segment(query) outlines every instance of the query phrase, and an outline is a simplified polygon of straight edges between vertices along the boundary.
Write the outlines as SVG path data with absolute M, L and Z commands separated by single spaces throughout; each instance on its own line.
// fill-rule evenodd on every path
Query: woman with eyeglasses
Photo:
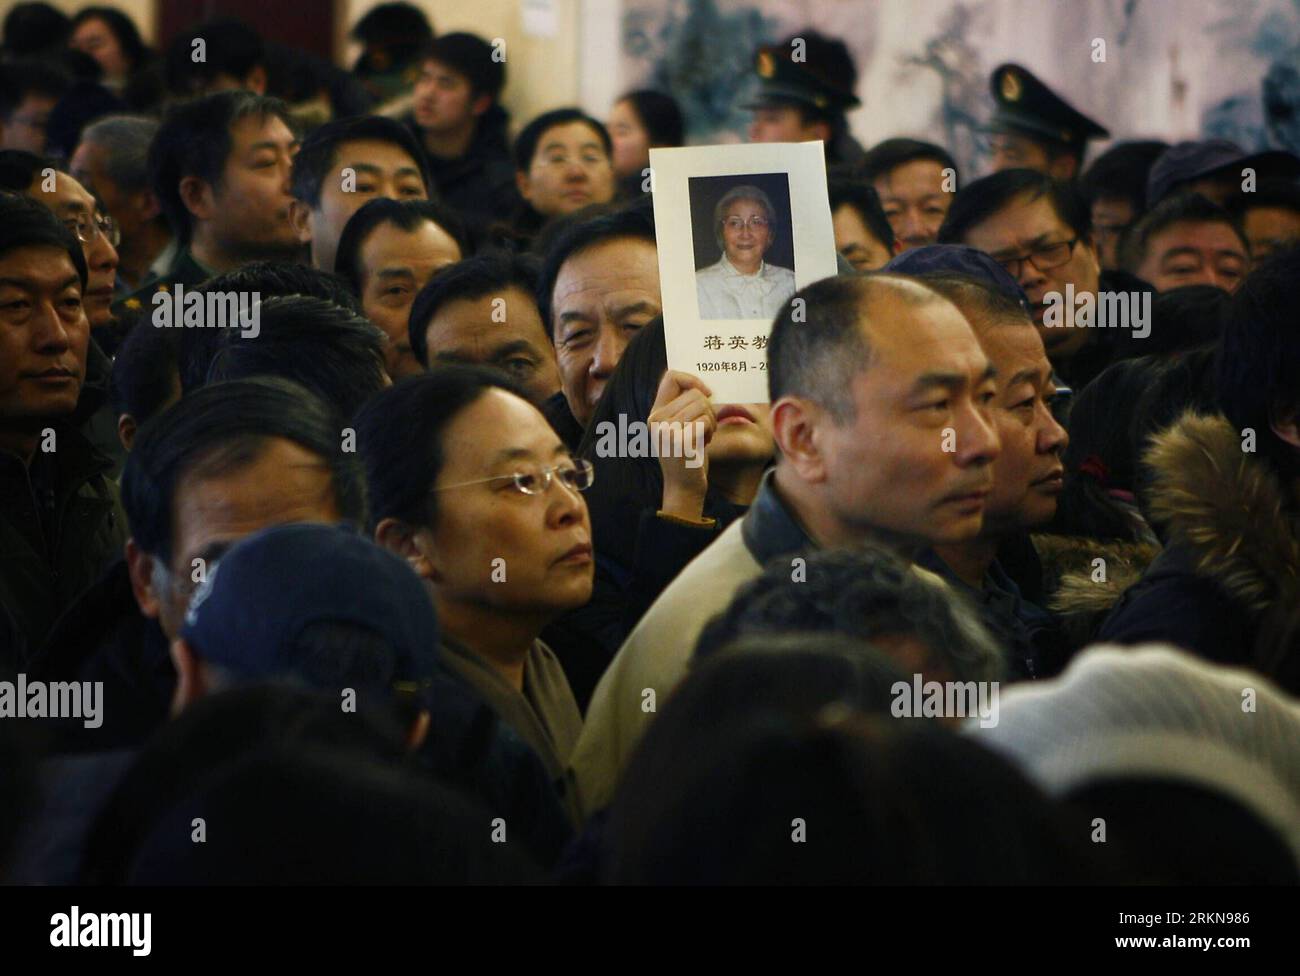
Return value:
M 566 611 L 585 605 L 591 597 L 594 565 L 590 519 L 583 494 L 592 483 L 592 465 L 572 456 L 542 415 L 506 374 L 482 366 L 441 366 L 402 381 L 372 397 L 355 417 L 356 445 L 365 470 L 374 537 L 379 544 L 402 557 L 423 580 L 438 612 L 441 664 L 478 694 L 537 754 L 558 790 L 583 721 L 555 648 L 540 636 L 546 625 Z
M 755 185 L 739 185 L 725 193 L 715 207 L 713 223 L 716 242 L 722 254 L 718 262 L 698 271 L 696 277 L 700 317 L 706 319 L 772 319 L 796 289 L 794 271 L 765 261 L 765 256 L 776 238 L 775 211 L 768 194 Z

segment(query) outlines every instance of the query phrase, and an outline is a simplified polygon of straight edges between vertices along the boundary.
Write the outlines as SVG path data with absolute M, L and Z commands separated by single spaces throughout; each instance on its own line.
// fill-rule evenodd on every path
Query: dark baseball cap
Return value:
M 370 686 L 428 685 L 436 667 L 439 637 L 435 609 L 423 582 L 404 561 L 347 527 L 314 523 L 297 523 L 272 527 L 239 541 L 218 559 L 192 597 L 180 633 L 199 658 L 246 679 L 293 677 L 334 689 L 342 679 Z M 330 675 L 313 674 L 310 663 L 294 659 L 296 639 L 310 625 L 322 622 L 351 624 L 374 633 L 392 652 L 387 660 L 331 662 Z
M 1026 293 L 1016 280 L 996 261 L 986 253 L 966 245 L 934 244 L 910 249 L 894 257 L 884 266 L 883 271 L 915 276 L 931 273 L 960 273 L 987 283 L 1015 300 L 1028 311 L 1029 305 Z
M 1269 179 L 1292 180 L 1300 175 L 1300 158 L 1288 152 L 1277 150 L 1248 154 L 1237 144 L 1223 139 L 1178 142 L 1165 150 L 1154 162 L 1148 175 L 1146 204 L 1149 209 L 1170 193 L 1180 184 L 1210 177 L 1230 170 L 1255 169 L 1261 182 Z

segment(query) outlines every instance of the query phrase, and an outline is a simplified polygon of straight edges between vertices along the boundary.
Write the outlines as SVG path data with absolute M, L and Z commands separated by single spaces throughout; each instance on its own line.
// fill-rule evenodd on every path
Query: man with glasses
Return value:
M 58 169 L 53 162 L 28 151 L 0 151 L 0 189 L 23 194 L 48 207 L 81 242 L 88 269 L 88 279 L 83 296 L 84 310 L 93 330 L 100 330 L 110 325 L 113 319 L 112 306 L 119 258 L 115 246 L 121 239 L 116 224 L 107 214 L 101 213 L 97 201 L 83 185 L 69 174 Z M 105 333 L 96 332 L 97 338 Z
M 777 237 L 774 209 L 766 193 L 754 185 L 740 185 L 726 192 L 715 206 L 713 225 L 715 239 L 722 254 L 719 261 L 696 272 L 697 295 L 701 319 L 771 319 L 795 290 L 794 271 L 765 261 L 765 256 Z
M 1085 294 L 1096 300 L 1101 293 L 1151 291 L 1150 285 L 1123 271 L 1102 272 L 1093 238 L 1087 204 L 1072 186 L 1029 169 L 1011 169 L 975 181 L 959 191 L 939 232 L 939 243 L 966 244 L 989 254 L 1017 280 L 1029 298 L 1031 314 L 1056 373 L 1071 387 L 1078 390 L 1115 358 L 1115 343 L 1128 340 L 1127 330 L 1074 327 L 1075 308 L 1064 308 L 1064 319 L 1058 326 L 1045 319 L 1048 308 L 1073 294 L 1076 306 Z
M 356 417 L 357 449 L 364 464 L 375 540 L 404 559 L 425 580 L 439 614 L 445 665 L 481 696 L 536 751 L 557 786 L 581 729 L 581 716 L 556 654 L 538 638 L 543 628 L 562 613 L 586 604 L 592 594 L 594 566 L 590 520 L 581 491 L 591 484 L 591 465 L 573 457 L 542 415 L 503 373 L 477 366 L 442 366 L 385 390 L 369 401 Z

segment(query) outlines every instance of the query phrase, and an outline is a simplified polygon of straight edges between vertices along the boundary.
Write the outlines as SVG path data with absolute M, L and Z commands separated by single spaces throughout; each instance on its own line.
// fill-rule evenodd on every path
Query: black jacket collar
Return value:
M 742 539 L 750 553 L 761 566 L 776 558 L 815 547 L 814 542 L 776 491 L 774 480 L 775 469 L 771 469 L 764 476 L 757 493 L 742 523 Z

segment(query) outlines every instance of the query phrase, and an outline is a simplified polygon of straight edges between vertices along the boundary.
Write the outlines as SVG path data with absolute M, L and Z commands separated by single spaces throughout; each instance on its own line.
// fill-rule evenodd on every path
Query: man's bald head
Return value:
M 841 423 L 853 419 L 854 407 L 850 390 L 853 377 L 871 366 L 873 346 L 891 330 L 904 330 L 909 317 L 925 306 L 938 304 L 959 315 L 948 300 L 918 280 L 895 274 L 879 273 L 860 276 L 839 276 L 821 280 L 797 292 L 776 316 L 768 348 L 769 397 L 773 404 L 783 396 L 797 395 L 821 404 Z

